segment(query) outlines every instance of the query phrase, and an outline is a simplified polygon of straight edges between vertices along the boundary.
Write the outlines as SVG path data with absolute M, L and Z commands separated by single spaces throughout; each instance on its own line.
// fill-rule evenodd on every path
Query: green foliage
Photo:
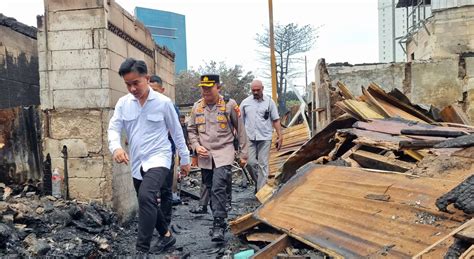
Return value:
M 196 70 L 191 69 L 183 72 L 178 75 L 175 81 L 176 91 L 176 104 L 191 104 L 197 101 L 200 97 L 200 91 L 198 86 L 200 75 L 205 74 L 219 74 L 221 82 L 223 83 L 222 94 L 226 94 L 239 103 L 248 96 L 250 95 L 250 84 L 254 78 L 252 72 L 245 73 L 241 65 L 234 65 L 233 67 L 229 67 L 223 62 L 210 61 L 201 66 Z

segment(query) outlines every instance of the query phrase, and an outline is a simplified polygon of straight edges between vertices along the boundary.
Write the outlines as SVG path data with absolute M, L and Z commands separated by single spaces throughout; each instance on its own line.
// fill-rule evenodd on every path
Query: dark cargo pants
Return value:
M 211 207 L 214 217 L 227 218 L 227 214 L 226 205 L 229 198 L 228 187 L 231 183 L 231 165 L 219 167 L 211 170 L 207 169 L 201 169 L 203 183 L 210 192 Z

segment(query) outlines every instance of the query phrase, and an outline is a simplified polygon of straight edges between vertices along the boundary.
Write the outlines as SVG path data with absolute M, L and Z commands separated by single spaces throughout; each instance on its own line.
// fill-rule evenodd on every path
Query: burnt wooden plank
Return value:
M 259 224 L 260 224 L 260 221 L 255 218 L 252 214 L 253 213 L 249 213 L 247 214 L 242 216 L 230 222 L 229 224 L 231 232 L 235 235 L 238 235 L 245 231 L 246 231 L 254 227 Z
M 474 225 L 472 225 L 455 234 L 454 236 L 457 238 L 470 242 L 474 244 Z
M 357 99 L 354 96 L 345 84 L 339 81 L 336 83 L 342 95 L 345 99 Z
M 428 123 L 431 123 L 436 122 L 431 118 L 422 113 L 412 106 L 403 102 L 402 102 L 396 98 L 387 94 L 381 87 L 374 83 L 371 83 L 368 88 L 368 92 L 370 93 L 376 98 L 380 101 L 382 100 L 395 107 L 404 111 L 409 114 L 422 120 Z
M 451 237 L 457 233 L 473 225 L 474 223 L 474 219 L 471 219 L 452 231 L 447 235 L 437 241 L 417 254 L 412 258 L 417 259 L 422 258 L 422 254 L 423 255 L 427 253 L 434 248 L 439 245 L 447 239 Z
M 281 233 L 277 233 L 261 232 L 257 232 L 255 233 L 251 233 L 246 236 L 247 241 L 252 242 L 266 242 L 270 243 L 278 239 L 281 235 Z
M 391 135 L 373 131 L 363 130 L 352 128 L 347 129 L 342 129 L 338 130 L 338 134 L 345 134 L 352 135 L 358 138 L 352 141 L 357 144 L 361 144 L 367 146 L 375 147 L 383 149 L 395 150 L 399 150 L 399 142 L 407 139 L 397 136 L 393 136 Z
M 254 259 L 263 259 L 272 258 L 282 251 L 291 244 L 290 239 L 287 234 L 282 234 L 280 237 L 262 249 L 257 252 L 257 253 L 250 258 Z
M 470 259 L 474 258 L 474 245 L 472 245 L 458 258 L 461 259 Z
M 436 148 L 446 148 L 465 147 L 474 146 L 474 134 L 470 134 L 470 135 L 461 136 L 453 139 L 449 139 L 442 142 L 434 146 Z
M 444 141 L 436 140 L 403 140 L 399 142 L 400 149 L 416 149 L 431 148 L 438 144 L 439 144 Z
M 466 132 L 462 131 L 452 131 L 448 130 L 432 129 L 401 129 L 401 134 L 413 135 L 426 136 L 447 137 L 457 137 L 462 136 L 467 134 Z
M 283 165 L 281 172 L 274 177 L 277 179 L 276 184 L 283 183 L 292 177 L 301 166 L 322 156 L 327 155 L 335 147 L 335 143 L 331 140 L 337 131 L 338 129 L 351 127 L 355 120 L 348 116 L 341 116 L 333 121 L 320 131 L 314 135 L 311 139 L 302 145 L 298 150 L 293 153 Z
M 469 158 L 474 159 L 474 147 L 470 147 L 457 151 L 454 152 L 453 155 L 454 156 Z
M 361 150 L 359 150 L 354 152 L 351 156 L 357 163 L 363 167 L 368 168 L 378 169 L 390 171 L 404 172 L 412 169 L 415 165 L 411 163 L 396 159 L 394 158 L 388 157 Z

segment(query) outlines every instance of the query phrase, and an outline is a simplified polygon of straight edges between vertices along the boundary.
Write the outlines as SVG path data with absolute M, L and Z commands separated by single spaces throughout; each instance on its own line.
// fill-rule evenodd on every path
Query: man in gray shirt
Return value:
M 269 165 L 269 156 L 272 139 L 273 128 L 275 128 L 277 135 L 276 146 L 278 151 L 281 148 L 283 139 L 281 132 L 280 118 L 278 112 L 275 102 L 270 97 L 263 94 L 263 83 L 259 80 L 254 80 L 251 84 L 252 95 L 243 100 L 241 104 L 241 112 L 243 117 L 244 123 L 249 141 L 248 154 L 248 161 L 249 168 L 257 178 L 257 190 L 260 190 L 266 183 L 268 177 Z

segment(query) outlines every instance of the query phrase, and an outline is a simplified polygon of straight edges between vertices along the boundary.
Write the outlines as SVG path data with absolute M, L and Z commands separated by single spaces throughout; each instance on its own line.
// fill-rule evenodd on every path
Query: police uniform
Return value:
M 199 146 L 203 147 L 208 151 L 209 157 L 198 156 L 198 165 L 201 169 L 204 183 L 211 192 L 211 207 L 215 221 L 227 218 L 226 204 L 228 197 L 228 192 L 226 189 L 231 179 L 231 166 L 235 158 L 235 152 L 233 141 L 236 136 L 239 140 L 240 150 L 240 157 L 247 160 L 247 138 L 244 126 L 237 103 L 232 99 L 225 103 L 223 96 L 219 96 L 219 100 L 215 104 L 209 105 L 202 99 L 195 103 L 192 110 L 188 126 L 189 139 L 194 151 Z M 200 87 L 212 87 L 216 84 L 219 84 L 219 75 L 202 75 Z M 232 129 L 236 129 L 234 134 Z

